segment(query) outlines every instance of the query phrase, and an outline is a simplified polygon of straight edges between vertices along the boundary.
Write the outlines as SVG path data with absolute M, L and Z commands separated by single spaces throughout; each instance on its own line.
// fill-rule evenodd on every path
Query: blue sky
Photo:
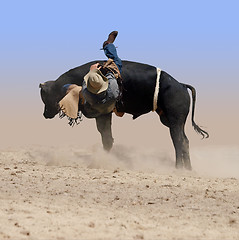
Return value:
M 63 1 L 59 0 L 43 1 L 10 1 L 1 1 L 0 9 L 1 31 L 1 63 L 3 70 L 7 69 L 7 73 L 13 68 L 21 72 L 28 68 L 30 72 L 39 72 L 48 71 L 52 73 L 49 77 L 55 78 L 66 70 L 94 59 L 105 59 L 104 53 L 99 49 L 109 32 L 113 30 L 119 30 L 119 35 L 116 42 L 120 58 L 143 62 L 158 66 L 173 74 L 178 74 L 181 68 L 184 73 L 187 69 L 195 71 L 210 67 L 214 70 L 222 67 L 230 71 L 236 67 L 239 59 L 239 32 L 238 28 L 239 18 L 238 14 L 239 4 L 235 1 L 158 1 L 121 1 L 117 4 L 112 1 Z M 182 72 L 178 78 L 184 77 Z M 208 80 L 199 79 L 203 82 Z
M 39 1 L 16 0 L 0 1 L 0 24 L 1 34 L 0 43 L 1 55 L 0 60 L 1 98 L 1 104 L 5 101 L 4 107 L 11 109 L 15 102 L 23 104 L 30 102 L 41 115 L 43 106 L 39 100 L 39 83 L 49 80 L 53 80 L 66 71 L 89 61 L 97 59 L 106 59 L 103 52 L 99 50 L 111 30 L 118 30 L 119 34 L 115 42 L 118 47 L 118 54 L 123 59 L 147 63 L 161 68 L 169 73 L 178 80 L 195 86 L 198 92 L 198 104 L 201 108 L 206 107 L 208 111 L 216 111 L 219 117 L 221 109 L 234 119 L 238 120 L 235 110 L 238 106 L 239 99 L 238 95 L 239 79 L 238 67 L 239 63 L 239 2 L 230 0 L 224 1 L 216 0 L 185 1 L 167 0 L 169 1 L 154 0 L 142 1 L 138 0 L 104 1 L 43 0 Z M 8 89 L 11 89 L 11 96 L 8 100 L 9 94 Z M 7 116 L 11 117 L 8 112 Z

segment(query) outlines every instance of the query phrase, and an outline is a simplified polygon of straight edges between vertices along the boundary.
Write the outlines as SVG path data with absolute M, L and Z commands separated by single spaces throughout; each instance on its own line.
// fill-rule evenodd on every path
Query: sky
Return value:
M 100 48 L 110 32 L 116 29 L 119 33 L 115 42 L 120 59 L 146 63 L 161 68 L 179 81 L 193 85 L 197 91 L 197 98 L 195 119 L 198 124 L 203 126 L 210 134 L 210 139 L 202 142 L 200 138 L 192 129 L 189 117 L 188 121 L 187 130 L 190 141 L 193 146 L 211 144 L 239 146 L 239 141 L 237 137 L 239 130 L 238 96 L 239 82 L 239 2 L 229 0 L 225 1 L 203 0 L 198 1 L 154 0 L 143 1 L 139 0 L 104 1 L 44 0 L 39 1 L 15 0 L 2 1 L 0 3 L 0 29 L 1 33 L 0 42 L 0 79 L 1 83 L 0 94 L 1 119 L 0 130 L 1 134 L 0 141 L 0 146 L 8 146 L 22 144 L 66 144 L 77 143 L 81 145 L 100 142 L 100 137 L 96 130 L 94 121 L 85 119 L 80 126 L 70 128 L 64 120 L 59 120 L 57 116 L 52 120 L 45 120 L 42 115 L 44 106 L 40 99 L 38 83 L 56 79 L 62 74 L 70 69 L 96 59 L 106 59 Z M 171 144 L 168 130 L 161 125 L 156 114 L 150 113 L 133 122 L 128 114 L 121 119 L 114 117 L 113 130 L 117 144 L 122 144 L 127 139 L 140 145 L 162 146 L 166 143 Z

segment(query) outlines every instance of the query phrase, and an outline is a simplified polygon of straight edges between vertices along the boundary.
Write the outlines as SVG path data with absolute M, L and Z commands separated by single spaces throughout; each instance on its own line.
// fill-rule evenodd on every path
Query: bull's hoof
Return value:
M 103 147 L 105 151 L 109 152 L 112 148 L 112 146 L 110 147 L 106 146 L 108 147 L 105 146 Z
M 192 171 L 192 169 L 191 165 L 190 165 L 176 164 L 176 169 L 183 170 L 181 169 L 185 169 L 189 171 Z
M 187 170 L 191 171 L 192 169 L 191 163 L 189 159 L 185 159 L 187 160 L 184 160 L 183 165 L 184 163 L 184 168 Z
M 112 149 L 113 145 L 113 141 L 108 141 L 110 142 L 104 142 L 103 145 L 104 150 L 108 152 Z
M 192 171 L 192 169 L 191 165 L 186 165 L 184 166 L 186 170 Z
M 176 166 L 175 164 L 176 169 L 183 169 L 184 167 L 182 162 L 176 162 Z

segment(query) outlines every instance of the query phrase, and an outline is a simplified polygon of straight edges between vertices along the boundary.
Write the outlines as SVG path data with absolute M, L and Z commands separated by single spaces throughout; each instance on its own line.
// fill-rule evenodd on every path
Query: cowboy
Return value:
M 90 67 L 90 70 L 84 78 L 82 86 L 82 93 L 84 100 L 84 107 L 86 112 L 94 113 L 94 111 L 101 114 L 105 114 L 109 113 L 113 111 L 117 112 L 115 108 L 116 101 L 119 96 L 120 92 L 119 91 L 119 87 L 114 73 L 110 71 L 106 72 L 98 62 Z M 117 31 L 112 31 L 109 35 L 107 40 L 103 44 L 103 49 L 106 56 L 113 61 L 118 68 L 119 72 L 121 72 L 122 64 L 121 59 L 118 57 L 116 49 L 113 43 L 118 33 Z M 102 73 L 101 68 L 105 74 Z
M 84 80 L 82 86 L 82 93 L 84 100 L 84 108 L 86 112 L 94 114 L 106 114 L 112 112 L 115 107 L 116 100 L 119 95 L 119 88 L 116 80 L 113 73 L 109 72 L 105 76 L 101 73 L 99 63 L 96 63 L 90 67 L 90 71 L 85 75 Z

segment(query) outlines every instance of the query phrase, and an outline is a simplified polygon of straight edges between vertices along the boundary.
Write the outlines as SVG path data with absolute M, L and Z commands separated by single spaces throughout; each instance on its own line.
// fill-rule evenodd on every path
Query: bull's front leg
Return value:
M 103 146 L 106 151 L 110 151 L 113 145 L 113 142 L 114 140 L 112 136 L 111 124 L 112 122 L 112 113 L 108 113 L 110 114 L 103 115 L 96 118 L 96 122 L 97 128 L 101 135 Z

